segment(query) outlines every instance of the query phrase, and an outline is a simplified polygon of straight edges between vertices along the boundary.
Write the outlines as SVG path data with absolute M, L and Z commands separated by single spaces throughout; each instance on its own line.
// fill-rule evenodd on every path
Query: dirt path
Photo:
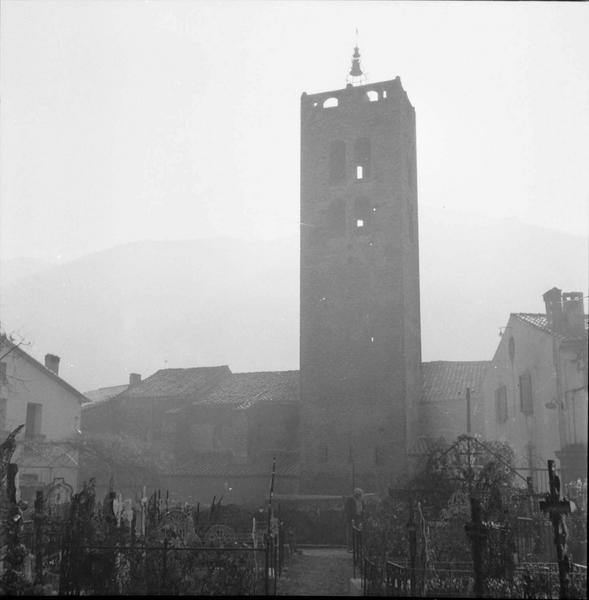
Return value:
M 310 595 L 328 596 L 332 595 L 347 596 L 349 589 L 349 581 L 352 576 L 352 556 L 344 549 L 338 548 L 328 549 L 303 549 L 301 554 L 296 554 L 287 560 L 283 568 L 282 575 L 278 580 L 277 587 L 277 595 L 312 596 Z

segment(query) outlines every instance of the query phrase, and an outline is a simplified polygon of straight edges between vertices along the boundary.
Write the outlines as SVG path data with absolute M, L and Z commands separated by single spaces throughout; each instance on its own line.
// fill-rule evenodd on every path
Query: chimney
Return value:
M 543 294 L 543 298 L 546 306 L 546 314 L 548 325 L 550 328 L 556 332 L 561 333 L 563 328 L 562 294 L 561 290 L 555 287 Z
M 132 387 L 137 385 L 141 383 L 141 375 L 137 373 L 130 373 L 129 378 L 129 387 Z
M 58 376 L 59 370 L 60 357 L 52 354 L 45 354 L 45 367 L 53 372 Z
M 566 292 L 562 294 L 562 298 L 564 321 L 566 328 L 566 333 L 571 336 L 580 337 L 584 335 L 585 323 L 583 299 L 583 295 L 582 292 Z

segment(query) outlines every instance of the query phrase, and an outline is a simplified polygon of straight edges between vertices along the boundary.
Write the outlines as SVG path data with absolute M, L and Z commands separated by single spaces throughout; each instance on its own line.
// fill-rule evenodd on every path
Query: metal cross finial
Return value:
M 356 39 L 353 56 L 352 57 L 352 64 L 351 68 L 347 77 L 347 84 L 353 86 L 358 86 L 366 84 L 366 76 L 363 72 L 360 65 L 360 57 L 358 41 L 358 28 L 356 28 Z

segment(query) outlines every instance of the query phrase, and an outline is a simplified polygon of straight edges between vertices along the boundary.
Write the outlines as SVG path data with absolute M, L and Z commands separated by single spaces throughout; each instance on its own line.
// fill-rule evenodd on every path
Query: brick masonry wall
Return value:
M 416 177 L 415 172 L 415 114 L 398 79 L 360 88 L 301 97 L 301 347 L 302 491 L 345 494 L 353 483 L 371 489 L 382 489 L 407 469 L 406 449 L 417 418 L 417 405 L 421 389 Z M 345 144 L 345 174 L 339 182 L 330 181 L 330 159 L 333 141 Z M 356 155 L 359 141 L 369 140 L 369 160 Z M 322 108 L 327 97 L 336 96 L 340 104 L 333 108 Z M 379 90 L 379 102 L 368 102 L 367 89 Z M 363 180 L 356 179 L 357 162 L 363 162 Z

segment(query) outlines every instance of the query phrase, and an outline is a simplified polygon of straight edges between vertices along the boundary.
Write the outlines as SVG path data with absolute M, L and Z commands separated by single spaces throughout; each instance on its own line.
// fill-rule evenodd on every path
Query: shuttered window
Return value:
M 28 403 L 26 411 L 25 434 L 25 438 L 33 438 L 39 435 L 41 431 L 42 405 L 37 403 Z
M 507 400 L 506 386 L 503 385 L 496 389 L 495 394 L 496 414 L 497 422 L 501 424 L 506 422 L 508 417 Z
M 519 376 L 520 405 L 520 410 L 524 415 L 529 416 L 533 414 L 533 399 L 531 373 L 528 371 Z

